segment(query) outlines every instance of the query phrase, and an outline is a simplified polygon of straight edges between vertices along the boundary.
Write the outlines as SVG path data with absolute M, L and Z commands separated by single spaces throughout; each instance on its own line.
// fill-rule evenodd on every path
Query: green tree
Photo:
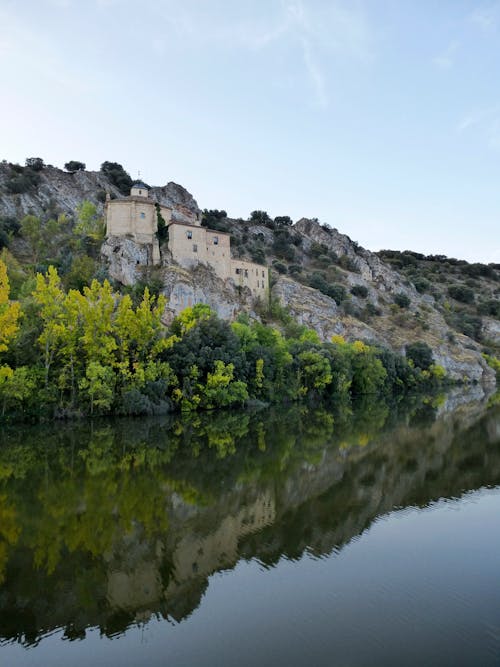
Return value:
M 80 388 L 88 398 L 90 405 L 90 414 L 93 415 L 96 408 L 100 412 L 106 412 L 110 407 L 113 401 L 115 376 L 111 368 L 100 364 L 99 362 L 91 361 L 88 365 L 86 369 L 85 377 L 80 380 L 79 385 Z

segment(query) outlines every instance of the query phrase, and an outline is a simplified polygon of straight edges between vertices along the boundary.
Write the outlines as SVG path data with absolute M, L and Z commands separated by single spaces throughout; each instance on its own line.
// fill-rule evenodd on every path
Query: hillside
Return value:
M 187 271 L 176 265 L 169 255 L 167 242 L 162 245 L 162 267 L 143 269 L 142 249 L 130 239 L 113 237 L 104 241 L 98 230 L 107 191 L 112 198 L 125 196 L 132 180 L 117 164 L 95 173 L 79 169 L 73 173 L 39 164 L 25 168 L 5 162 L 0 165 L 0 240 L 14 290 L 26 291 L 26 282 L 35 270 L 44 270 L 50 262 L 56 265 L 67 287 L 80 287 L 94 277 L 107 277 L 131 292 L 146 284 L 168 296 L 166 322 L 186 306 L 201 301 L 209 304 L 220 316 L 230 320 L 243 310 L 286 329 L 296 321 L 315 329 L 325 341 L 337 334 L 349 340 L 361 339 L 404 353 L 406 344 L 421 341 L 432 347 L 434 358 L 453 378 L 489 382 L 495 377 L 480 353 L 497 354 L 500 347 L 499 266 L 474 264 L 442 257 L 427 258 L 416 253 L 388 251 L 374 254 L 335 229 L 314 219 L 302 219 L 294 223 L 286 215 L 271 219 L 264 211 L 254 211 L 247 220 L 231 219 L 222 211 L 200 211 L 194 198 L 183 188 L 173 183 L 151 189 L 150 197 L 172 209 L 174 220 L 189 220 L 202 214 L 202 225 L 232 234 L 232 255 L 268 265 L 271 269 L 270 303 L 253 303 L 250 294 L 237 288 L 230 279 L 222 282 L 206 266 Z M 94 207 L 82 209 L 82 202 L 90 202 Z

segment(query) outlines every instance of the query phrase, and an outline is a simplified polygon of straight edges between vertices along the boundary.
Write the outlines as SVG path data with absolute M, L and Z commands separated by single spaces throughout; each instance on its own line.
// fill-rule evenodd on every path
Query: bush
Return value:
M 478 312 L 483 315 L 495 317 L 500 319 L 500 301 L 496 299 L 489 299 L 485 301 L 482 301 L 478 306 Z
M 225 210 L 218 210 L 216 209 L 212 210 L 204 209 L 203 214 L 202 212 L 201 226 L 212 229 L 218 231 L 224 232 L 228 231 L 228 225 L 224 222 L 227 218 L 227 214 Z
M 309 280 L 309 286 L 313 287 L 336 301 L 339 306 L 346 297 L 346 290 L 341 284 L 329 284 L 321 273 L 313 273 Z
M 130 176 L 119 163 L 104 161 L 101 166 L 101 170 L 106 176 L 111 184 L 118 188 L 122 194 L 128 195 L 132 186 L 133 181 Z
M 433 363 L 433 356 L 432 349 L 424 342 L 417 342 L 406 346 L 406 354 L 407 358 L 413 361 L 414 365 L 422 370 L 428 370 Z
M 316 242 L 312 242 L 309 253 L 313 257 L 318 257 L 321 255 L 328 254 L 328 248 L 325 244 L 321 244 Z
M 416 278 L 413 282 L 414 285 L 416 289 L 419 293 L 423 293 L 425 292 L 430 288 L 431 284 L 427 279 L 423 278 Z
M 339 266 L 344 269 L 351 272 L 359 272 L 359 268 L 356 261 L 352 258 L 347 255 L 343 255 L 338 259 Z
M 25 162 L 26 167 L 36 172 L 41 171 L 44 167 L 45 165 L 43 159 L 38 157 L 34 157 L 30 158 L 27 158 Z
M 274 218 L 274 222 L 277 227 L 288 227 L 292 225 L 292 221 L 290 217 L 288 216 L 278 216 Z
M 371 303 L 367 303 L 365 309 L 366 312 L 368 316 L 379 316 L 383 313 L 382 312 L 378 307 Z
M 350 289 L 352 295 L 362 298 L 366 298 L 368 295 L 368 289 L 366 286 L 362 285 L 355 285 Z
M 292 275 L 302 273 L 302 266 L 298 264 L 291 264 L 288 269 L 289 273 Z
M 466 304 L 470 304 L 474 302 L 474 294 L 473 290 L 468 287 L 464 285 L 453 285 L 448 288 L 448 292 L 449 296 L 456 300 Z
M 400 307 L 401 309 L 408 308 L 411 302 L 410 298 L 405 294 L 401 292 L 397 294 L 396 294 L 394 298 L 394 303 Z
M 250 254 L 251 254 L 252 261 L 264 265 L 266 264 L 266 259 L 265 254 L 262 248 L 256 248 L 252 249 Z
M 8 247 L 10 243 L 11 237 L 19 231 L 20 225 L 16 219 L 7 215 L 6 217 L 0 217 L 0 249 L 4 247 Z
M 73 161 L 75 160 L 65 163 L 64 167 L 68 172 L 73 173 L 77 172 L 78 171 L 82 171 L 86 169 L 86 167 L 85 163 L 78 161 Z
M 251 212 L 249 220 L 254 224 L 264 225 L 268 227 L 275 228 L 272 220 L 266 211 L 256 210 Z
M 40 175 L 30 168 L 24 168 L 22 172 L 12 171 L 10 176 L 6 183 L 7 190 L 13 194 L 20 194 L 25 193 L 39 184 L 40 180 Z
M 273 261 L 273 268 L 281 274 L 283 274 L 287 272 L 287 267 L 282 263 L 277 261 Z
M 481 341 L 482 325 L 482 321 L 481 317 L 469 314 L 465 311 L 458 311 L 447 317 L 447 320 L 450 325 L 458 331 L 471 338 L 478 341 Z

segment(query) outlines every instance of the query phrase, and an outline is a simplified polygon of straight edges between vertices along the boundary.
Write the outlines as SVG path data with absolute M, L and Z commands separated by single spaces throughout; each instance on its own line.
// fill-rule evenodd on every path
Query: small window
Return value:
M 262 270 L 262 277 L 264 277 L 264 270 Z
M 245 277 L 248 278 L 248 271 L 249 270 L 245 269 Z
M 214 245 L 218 245 L 219 241 L 218 236 L 214 236 L 213 239 L 213 243 Z
M 235 272 L 238 276 L 241 272 L 242 271 L 238 268 L 236 268 Z
M 139 193 L 140 196 L 142 194 L 142 190 L 140 188 Z
M 193 252 L 197 252 L 198 250 L 197 244 L 193 244 Z
M 187 231 L 186 234 L 188 239 L 192 239 L 192 231 Z
M 145 213 L 143 212 L 140 213 L 140 218 L 143 219 L 145 219 Z

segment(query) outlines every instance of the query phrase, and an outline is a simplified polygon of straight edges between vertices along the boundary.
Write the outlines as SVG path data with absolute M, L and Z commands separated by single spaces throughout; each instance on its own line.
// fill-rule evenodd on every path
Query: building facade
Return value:
M 158 205 L 150 198 L 147 186 L 141 182 L 135 182 L 129 197 L 113 200 L 107 198 L 105 206 L 107 236 L 125 236 L 133 239 L 137 243 L 151 248 L 151 252 L 148 256 L 148 264 L 156 265 L 161 263 L 159 244 L 157 233 L 159 212 L 168 228 L 168 248 L 174 260 L 183 268 L 192 268 L 200 263 L 210 266 L 221 280 L 231 279 L 235 285 L 241 288 L 247 287 L 256 296 L 264 297 L 268 286 L 268 267 L 243 260 L 231 258 L 231 235 L 202 227 L 200 221 L 196 221 L 192 224 L 174 221 L 171 210 L 163 205 Z

